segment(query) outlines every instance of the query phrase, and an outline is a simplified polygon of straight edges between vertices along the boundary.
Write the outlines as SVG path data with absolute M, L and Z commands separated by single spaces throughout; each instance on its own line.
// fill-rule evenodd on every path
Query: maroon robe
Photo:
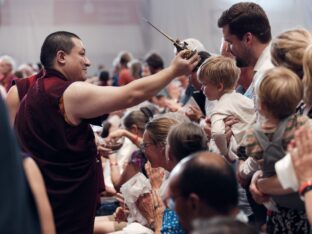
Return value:
M 18 79 L 13 81 L 13 85 L 16 85 L 18 91 L 19 99 L 20 100 L 22 100 L 25 95 L 26 95 L 28 91 L 35 83 L 37 79 L 41 78 L 44 74 L 44 70 L 41 70 L 40 72 L 29 77 L 25 78 Z
M 78 233 L 89 234 L 93 233 L 94 220 L 96 201 L 96 195 L 98 191 L 98 175 L 99 161 L 97 158 L 97 152 L 92 129 L 87 121 L 83 121 L 77 126 L 73 126 L 67 123 L 60 108 L 60 100 L 65 90 L 72 82 L 67 80 L 61 73 L 52 70 L 47 72 L 43 78 L 37 80 L 35 84 L 30 88 L 25 97 L 21 102 L 19 111 L 16 117 L 15 126 L 20 142 L 24 151 L 30 152 L 34 157 L 43 175 L 52 207 L 56 225 L 57 233 Z

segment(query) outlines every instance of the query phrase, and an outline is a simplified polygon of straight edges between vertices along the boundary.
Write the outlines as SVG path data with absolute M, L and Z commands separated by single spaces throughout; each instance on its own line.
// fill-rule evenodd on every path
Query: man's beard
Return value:
M 237 67 L 241 68 L 246 67 L 250 66 L 249 65 L 247 62 L 242 59 L 236 57 L 236 63 Z

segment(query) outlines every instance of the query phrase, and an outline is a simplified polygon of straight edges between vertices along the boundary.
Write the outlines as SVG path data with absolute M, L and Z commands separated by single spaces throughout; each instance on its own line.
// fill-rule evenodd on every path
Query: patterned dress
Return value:
M 185 234 L 185 232 L 179 221 L 179 219 L 177 215 L 173 210 L 167 208 L 165 210 L 164 209 L 163 220 L 161 232 L 163 234 Z

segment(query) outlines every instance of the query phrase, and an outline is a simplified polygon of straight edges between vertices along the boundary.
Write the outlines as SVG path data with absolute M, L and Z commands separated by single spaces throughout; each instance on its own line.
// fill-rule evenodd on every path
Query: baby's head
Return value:
M 263 78 L 257 90 L 256 91 L 257 95 L 259 112 L 267 118 L 274 118 L 280 120 L 289 116 L 295 113 L 297 106 L 303 97 L 303 87 L 302 83 L 300 79 L 295 73 L 288 69 L 283 67 L 276 67 L 267 71 L 263 74 Z
M 233 91 L 235 89 L 240 73 L 240 69 L 236 65 L 234 60 L 230 58 L 223 56 L 212 56 L 205 61 L 201 66 L 198 71 L 197 76 L 199 81 L 202 85 L 202 89 L 206 97 L 210 100 L 217 100 L 225 93 Z

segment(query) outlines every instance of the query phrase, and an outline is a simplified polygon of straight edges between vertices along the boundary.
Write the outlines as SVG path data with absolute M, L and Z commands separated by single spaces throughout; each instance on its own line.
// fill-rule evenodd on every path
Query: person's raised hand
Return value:
M 122 137 L 125 135 L 125 131 L 127 130 L 123 129 L 116 129 L 116 130 L 110 133 L 109 134 L 105 139 L 107 141 L 113 141 Z
M 163 216 L 165 208 L 165 206 L 157 190 L 152 190 L 152 195 L 154 207 L 154 223 L 155 233 L 160 233 L 162 225 Z
M 129 209 L 126 207 L 118 207 L 114 213 L 115 221 L 118 222 L 126 222 L 129 214 Z
M 99 155 L 105 158 L 109 158 L 107 157 L 111 154 L 112 150 L 106 147 L 106 142 L 101 137 L 97 136 L 96 139 L 95 144 L 96 142 L 97 151 Z
M 195 54 L 191 57 L 187 59 L 184 58 L 184 56 L 187 51 L 185 50 L 181 51 L 180 51 L 172 61 L 170 67 L 175 77 L 183 75 L 187 75 L 191 73 L 197 65 L 200 60 L 198 53 L 193 53 Z
M 149 161 L 145 165 L 145 169 L 148 177 L 150 181 L 151 185 L 153 189 L 158 189 L 160 188 L 164 178 L 165 172 L 164 168 L 159 167 L 157 168 L 152 168 Z
M 291 156 L 296 175 L 300 183 L 306 182 L 307 181 L 312 180 L 312 130 L 308 128 L 305 125 L 295 132 L 295 139 L 289 144 L 288 149 L 291 154 Z
M 185 113 L 185 114 L 190 120 L 194 121 L 199 122 L 202 117 L 204 117 L 201 110 L 198 107 L 190 105 L 188 109 Z
M 139 197 L 136 202 L 135 201 L 136 206 L 142 215 L 147 221 L 150 226 L 153 222 L 154 223 L 155 218 L 154 216 L 155 214 L 154 209 L 154 205 L 153 200 L 152 193 L 145 193 Z

